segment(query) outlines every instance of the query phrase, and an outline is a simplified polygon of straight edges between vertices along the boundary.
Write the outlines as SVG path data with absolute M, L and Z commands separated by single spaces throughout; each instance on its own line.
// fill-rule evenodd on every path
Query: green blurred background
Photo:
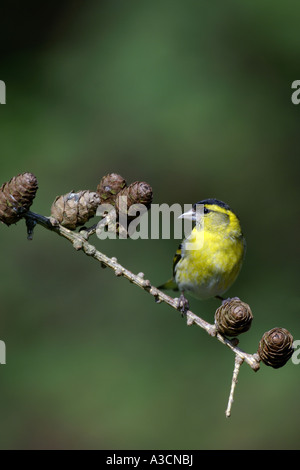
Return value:
M 146 1 L 53 1 L 46 4 L 31 0 L 2 3 L 0 38 L 1 59 L 0 78 L 7 83 L 7 104 L 0 108 L 1 183 L 26 170 L 36 174 L 40 189 L 32 209 L 47 216 L 54 198 L 73 189 L 95 189 L 101 177 L 108 172 L 119 172 L 130 182 L 143 179 L 153 185 L 154 203 L 187 204 L 212 196 L 229 203 L 240 216 L 249 247 L 241 275 L 227 295 L 237 295 L 250 304 L 254 314 L 253 328 L 240 339 L 240 347 L 254 353 L 263 332 L 276 326 L 286 327 L 299 340 L 299 138 L 300 108 L 291 103 L 291 83 L 300 77 L 299 2 L 226 1 L 222 2 L 160 0 Z M 73 249 L 67 242 L 37 226 L 33 242 L 27 242 L 24 221 L 13 227 L 1 226 L 1 307 L 0 338 L 7 343 L 7 364 L 0 369 L 0 448 L 8 449 L 299 449 L 299 367 L 290 362 L 279 371 L 263 366 L 255 375 L 246 364 L 241 369 L 231 419 L 224 418 L 235 358 L 230 351 L 197 327 L 187 327 L 180 315 L 166 305 L 155 305 L 153 298 Z M 95 246 L 136 273 L 142 271 L 156 285 L 170 277 L 172 257 L 179 240 L 95 240 Z M 219 302 L 191 300 L 191 309 L 210 322 Z

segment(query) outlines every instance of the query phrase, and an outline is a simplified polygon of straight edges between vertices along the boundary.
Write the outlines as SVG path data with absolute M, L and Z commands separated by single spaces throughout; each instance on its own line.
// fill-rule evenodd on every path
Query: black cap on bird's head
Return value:
M 228 204 L 220 200 L 212 198 L 208 198 L 210 199 L 205 199 L 198 202 L 193 205 L 193 208 L 195 211 L 196 205 L 204 204 L 202 205 L 216 205 L 225 209 L 226 210 L 231 210 L 231 209 Z
M 218 206 L 223 209 L 231 211 L 231 209 L 228 204 L 224 202 L 214 198 L 208 198 L 210 199 L 205 199 L 198 202 L 193 205 L 192 209 L 187 212 L 183 213 L 179 218 L 183 218 L 195 221 L 196 219 L 196 206 L 201 205 L 205 206 L 204 207 L 204 215 L 212 211 L 206 206 L 211 206 L 213 205 Z

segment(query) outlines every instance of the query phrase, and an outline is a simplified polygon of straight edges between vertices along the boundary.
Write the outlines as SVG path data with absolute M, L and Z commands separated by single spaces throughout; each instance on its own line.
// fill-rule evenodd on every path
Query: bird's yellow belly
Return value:
M 192 250 L 185 250 L 184 255 L 178 263 L 176 267 L 175 278 L 178 288 L 182 291 L 188 291 L 193 295 L 199 298 L 204 299 L 225 293 L 233 283 L 237 277 L 241 267 L 244 253 L 244 245 L 242 240 L 229 238 L 220 240 L 219 236 L 217 235 L 207 237 L 198 249 Z M 192 241 L 197 247 L 197 240 Z

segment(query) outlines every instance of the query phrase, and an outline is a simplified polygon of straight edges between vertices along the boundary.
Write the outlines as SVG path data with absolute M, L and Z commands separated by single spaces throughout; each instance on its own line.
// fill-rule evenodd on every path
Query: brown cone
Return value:
M 128 187 L 119 192 L 116 201 L 116 208 L 119 214 L 121 212 L 126 214 L 129 208 L 130 207 L 135 204 L 140 204 L 144 205 L 149 209 L 153 198 L 153 194 L 151 186 L 145 182 L 134 182 Z
M 111 173 L 103 177 L 97 187 L 97 191 L 100 196 L 101 204 L 108 204 L 115 205 L 116 195 L 127 186 L 125 179 L 120 175 L 115 173 Z
M 285 365 L 292 355 L 294 350 L 293 347 L 293 338 L 289 331 L 283 328 L 273 328 L 265 333 L 260 341 L 258 349 L 258 354 L 263 362 L 268 366 L 275 368 L 279 368 Z
M 216 310 L 215 315 L 215 324 L 217 328 L 218 332 L 226 336 L 231 336 L 235 337 L 242 333 L 247 331 L 250 329 L 253 317 L 252 312 L 249 305 L 237 298 L 232 298 L 225 302 Z
M 95 215 L 100 202 L 100 197 L 98 193 L 86 190 L 77 192 L 71 191 L 70 193 L 57 197 L 53 203 L 51 209 L 51 216 L 59 222 L 63 226 L 72 230 L 79 226 L 84 225 L 89 219 Z
M 17 222 L 29 209 L 35 197 L 38 187 L 38 183 L 36 177 L 31 173 L 26 172 L 13 177 L 10 181 L 3 184 L 0 189 L 0 221 L 9 226 L 10 225 Z

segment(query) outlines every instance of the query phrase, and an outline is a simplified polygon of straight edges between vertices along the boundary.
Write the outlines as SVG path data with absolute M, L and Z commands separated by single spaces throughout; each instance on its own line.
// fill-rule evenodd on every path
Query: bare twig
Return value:
M 231 388 L 228 403 L 228 405 L 225 413 L 226 417 L 230 417 L 231 415 L 231 408 L 234 400 L 233 399 L 234 395 L 235 387 L 238 381 L 237 379 L 240 368 L 240 367 L 244 361 L 244 359 L 238 355 L 236 355 L 235 358 L 235 363 L 232 380 Z
M 36 223 L 70 241 L 76 250 L 81 250 L 87 255 L 100 262 L 102 266 L 106 266 L 110 268 L 115 272 L 116 276 L 122 276 L 154 297 L 155 301 L 159 303 L 163 302 L 167 304 L 178 311 L 180 307 L 179 299 L 170 297 L 151 284 L 149 280 L 144 279 L 144 273 L 139 273 L 136 275 L 121 265 L 116 258 L 110 258 L 99 251 L 87 241 L 87 238 L 96 231 L 96 226 L 82 232 L 74 232 L 60 225 L 54 220 L 29 211 L 25 215 L 27 227 L 33 227 Z M 248 354 L 236 346 L 235 340 L 231 340 L 217 332 L 215 325 L 209 323 L 189 310 L 186 313 L 187 325 L 195 324 L 206 331 L 210 336 L 214 337 L 223 344 L 230 348 L 234 353 L 236 358 L 232 384 L 226 416 L 230 416 L 230 411 L 233 400 L 233 395 L 239 369 L 242 363 L 245 362 L 256 372 L 260 367 L 259 358 L 257 354 Z M 30 235 L 30 240 L 32 237 L 32 229 Z

